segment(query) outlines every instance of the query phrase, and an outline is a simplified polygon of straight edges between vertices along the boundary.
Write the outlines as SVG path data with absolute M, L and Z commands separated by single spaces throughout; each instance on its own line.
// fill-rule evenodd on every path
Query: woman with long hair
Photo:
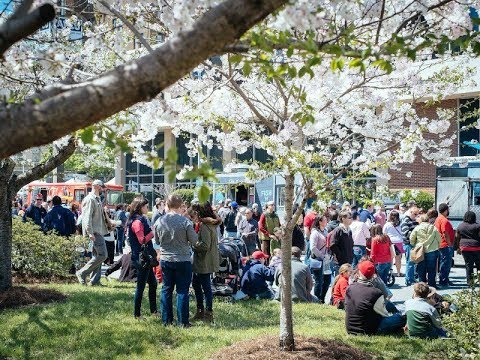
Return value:
M 139 258 L 142 245 L 145 245 L 153 251 L 152 239 L 154 235 L 146 216 L 148 212 L 148 201 L 142 197 L 136 197 L 130 205 L 131 213 L 127 224 L 131 251 L 131 256 L 132 262 L 137 270 L 137 284 L 134 299 L 134 314 L 135 318 L 141 318 L 141 304 L 146 283 L 149 283 L 149 292 L 148 294 L 150 306 L 150 312 L 156 316 L 158 312 L 156 299 L 157 281 L 152 268 L 148 266 L 145 268 L 141 266 Z
M 395 264 L 397 272 L 396 275 L 397 277 L 402 275 L 401 272 L 401 258 L 403 253 L 405 252 L 403 246 L 403 236 L 401 231 L 400 222 L 400 215 L 398 211 L 392 210 L 389 215 L 387 223 L 383 226 L 383 233 L 389 237 L 391 242 L 394 246 L 395 252 Z
M 320 215 L 315 217 L 309 241 L 310 255 L 309 267 L 315 282 L 314 287 L 314 294 L 322 303 L 323 270 L 323 260 L 327 250 L 326 234 L 327 217 Z
M 202 204 L 197 207 L 199 221 L 198 242 L 193 246 L 194 254 L 192 272 L 193 270 L 192 286 L 195 293 L 197 305 L 197 312 L 192 320 L 201 320 L 211 323 L 213 322 L 213 295 L 211 285 L 211 275 L 219 270 L 219 257 L 217 233 L 217 227 L 220 223 L 221 219 L 216 217 L 211 205 L 208 201 Z
M 392 266 L 392 260 L 395 256 L 391 241 L 388 235 L 383 234 L 382 226 L 378 224 L 372 226 L 371 231 L 371 253 L 370 255 L 373 263 L 374 263 L 378 276 L 382 279 L 384 283 L 387 283 L 388 274 Z
M 339 273 L 335 278 L 332 289 L 332 304 L 340 309 L 344 309 L 344 304 L 346 292 L 349 284 L 349 278 L 353 271 L 353 269 L 351 265 L 347 263 L 340 266 Z
M 477 275 L 480 271 L 480 224 L 476 224 L 476 214 L 472 211 L 467 211 L 464 215 L 463 222 L 458 226 L 456 238 L 459 240 L 459 249 L 464 257 L 466 270 L 466 276 L 467 284 L 471 284 L 474 279 L 473 274 L 474 265 L 477 269 Z
M 416 265 L 419 281 L 426 283 L 428 277 L 428 285 L 432 287 L 436 287 L 437 262 L 439 257 L 439 248 L 441 240 L 441 236 L 440 234 L 434 225 L 435 221 L 438 216 L 438 212 L 434 209 L 430 209 L 427 213 L 420 216 L 420 224 L 414 228 L 410 236 L 410 243 L 413 249 L 418 246 L 424 246 L 424 259 Z

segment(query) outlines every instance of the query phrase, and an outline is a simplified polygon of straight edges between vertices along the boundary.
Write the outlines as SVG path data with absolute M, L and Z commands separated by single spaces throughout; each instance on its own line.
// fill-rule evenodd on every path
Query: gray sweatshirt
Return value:
M 191 247 L 199 240 L 191 222 L 187 218 L 175 213 L 167 213 L 156 221 L 155 225 L 154 234 L 155 242 L 160 245 L 161 255 L 161 260 L 172 262 L 182 262 L 191 260 Z

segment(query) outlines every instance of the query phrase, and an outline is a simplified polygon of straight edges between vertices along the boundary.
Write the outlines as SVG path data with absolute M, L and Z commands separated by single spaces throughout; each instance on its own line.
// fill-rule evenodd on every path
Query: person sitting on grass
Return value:
M 309 266 L 303 263 L 300 258 L 302 250 L 294 245 L 291 251 L 292 256 L 291 259 L 291 293 L 292 301 L 297 302 L 318 302 L 318 298 L 310 293 L 313 287 L 313 282 Z M 279 288 L 278 298 L 280 301 L 280 296 L 283 296 L 283 284 L 281 275 L 282 269 L 280 268 L 275 275 L 275 281 Z
M 269 266 L 275 270 L 273 271 L 276 271 L 281 268 L 282 263 L 281 254 L 281 249 L 277 248 L 274 248 L 272 252 L 272 258 L 271 258 Z
M 351 274 L 353 270 L 351 264 L 343 264 L 339 270 L 339 275 L 337 275 L 334 281 L 332 288 L 332 305 L 336 306 L 339 309 L 344 309 L 344 305 L 346 292 L 349 285 L 349 279 Z
M 241 291 L 252 298 L 267 299 L 274 299 L 274 294 L 267 284 L 267 282 L 273 282 L 275 270 L 264 265 L 269 256 L 261 251 L 255 251 L 251 257 L 252 259 L 246 264 L 241 281 Z
M 439 313 L 429 301 L 428 297 L 430 293 L 430 288 L 425 282 L 419 282 L 414 285 L 414 291 L 413 298 L 405 301 L 405 309 L 407 321 L 406 331 L 410 337 L 429 338 L 434 338 L 447 337 L 446 331 L 443 329 Z
M 107 277 L 111 275 L 114 272 L 120 269 L 120 275 L 117 281 L 124 282 L 137 282 L 137 270 L 132 262 L 131 255 L 131 250 L 128 246 L 123 249 L 127 249 L 125 254 L 124 254 L 106 270 L 105 275 Z
M 390 334 L 400 332 L 405 324 L 405 319 L 401 314 L 397 313 L 390 315 L 385 308 L 385 300 L 382 291 L 374 287 L 371 280 L 375 273 L 375 269 L 374 264 L 370 261 L 364 261 L 359 263 L 358 267 L 359 273 L 357 282 L 352 283 L 347 289 L 345 299 L 345 306 L 346 316 L 345 320 L 347 333 L 355 335 L 362 334 L 370 335 L 377 334 Z

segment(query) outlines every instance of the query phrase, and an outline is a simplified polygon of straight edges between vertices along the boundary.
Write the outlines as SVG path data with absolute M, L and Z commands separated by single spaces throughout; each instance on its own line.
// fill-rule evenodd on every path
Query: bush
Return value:
M 134 192 L 123 192 L 122 194 L 123 198 L 123 202 L 128 205 L 127 206 L 131 204 L 134 198 L 140 195 L 142 195 L 141 194 Z
M 177 189 L 170 194 L 175 195 L 177 195 L 181 197 L 183 201 L 187 203 L 191 203 L 193 200 L 195 196 L 195 190 L 193 189 Z
M 67 275 L 75 260 L 75 250 L 81 240 L 74 237 L 70 238 L 63 237 L 52 233 L 45 234 L 39 227 L 32 222 L 23 223 L 19 218 L 13 219 L 12 254 L 12 269 L 18 273 L 24 275 L 41 277 L 56 276 L 63 276 Z
M 480 359 L 480 286 L 480 275 L 475 287 L 463 290 L 453 296 L 453 301 L 459 310 L 443 319 L 444 326 L 455 340 L 447 343 L 448 359 Z
M 406 203 L 410 200 L 415 200 L 415 203 L 416 201 L 418 207 L 426 211 L 427 211 L 434 206 L 434 196 L 429 193 L 424 191 L 420 191 L 404 190 L 401 195 L 400 200 L 402 203 Z

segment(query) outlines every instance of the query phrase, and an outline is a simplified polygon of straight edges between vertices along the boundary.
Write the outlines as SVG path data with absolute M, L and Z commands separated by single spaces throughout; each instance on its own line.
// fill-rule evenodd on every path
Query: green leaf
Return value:
M 293 54 L 294 50 L 293 46 L 290 46 L 287 50 L 286 55 L 288 56 L 286 57 L 291 57 Z
M 198 191 L 198 198 L 200 203 L 203 203 L 209 200 L 210 194 L 210 190 L 206 183 L 203 183 L 200 187 Z
M 92 127 L 87 127 L 89 128 L 84 129 L 81 134 L 80 136 L 83 143 L 88 144 L 92 143 L 93 142 L 94 132 Z
M 307 68 L 308 67 L 304 66 L 299 70 L 298 75 L 300 78 L 304 76 L 307 72 Z
M 358 67 L 362 67 L 363 63 L 362 59 L 354 59 L 349 62 L 349 67 L 351 68 Z
M 231 63 L 237 64 L 240 63 L 243 58 L 243 56 L 239 54 L 234 54 L 229 57 Z
M 244 76 L 249 76 L 251 72 L 252 68 L 250 62 L 245 62 L 243 68 L 243 72 Z
M 288 74 L 291 78 L 295 78 L 297 75 L 297 71 L 295 67 L 293 66 L 289 66 L 288 69 Z

